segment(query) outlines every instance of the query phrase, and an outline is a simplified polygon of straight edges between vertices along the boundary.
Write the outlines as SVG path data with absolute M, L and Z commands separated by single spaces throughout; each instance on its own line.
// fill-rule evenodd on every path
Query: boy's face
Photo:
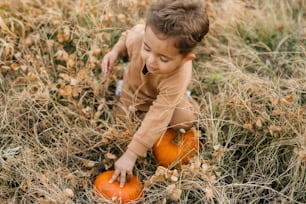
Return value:
M 180 68 L 185 62 L 194 58 L 194 55 L 190 54 L 185 57 L 179 53 L 179 51 L 174 45 L 174 41 L 173 37 L 166 37 L 161 34 L 158 34 L 153 31 L 149 25 L 145 28 L 144 41 L 142 47 L 141 56 L 145 62 L 147 68 L 150 73 L 155 74 L 167 74 L 172 72 L 176 69 Z

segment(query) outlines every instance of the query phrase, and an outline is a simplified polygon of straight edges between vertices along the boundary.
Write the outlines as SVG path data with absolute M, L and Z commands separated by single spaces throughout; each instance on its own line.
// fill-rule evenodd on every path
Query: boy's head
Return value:
M 198 0 L 159 0 L 151 5 L 148 12 L 146 25 L 152 28 L 154 32 L 161 35 L 165 38 L 170 37 L 174 39 L 174 46 L 178 49 L 179 53 L 184 56 L 190 53 L 203 38 L 207 33 L 209 29 L 209 21 L 203 4 Z

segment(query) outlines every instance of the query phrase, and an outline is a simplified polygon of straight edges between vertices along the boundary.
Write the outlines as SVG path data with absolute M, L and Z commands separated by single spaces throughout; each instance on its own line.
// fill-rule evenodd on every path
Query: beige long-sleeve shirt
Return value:
M 169 124 L 176 107 L 186 96 L 185 94 L 192 75 L 192 65 L 191 61 L 187 62 L 171 73 L 167 74 L 152 74 L 147 72 L 144 61 L 141 56 L 141 52 L 143 41 L 145 25 L 139 24 L 122 34 L 115 46 L 122 56 L 126 54 L 129 56 L 129 63 L 125 70 L 124 74 L 121 97 L 120 98 L 121 102 L 128 109 L 138 110 L 147 112 L 140 126 L 134 135 L 128 147 L 128 149 L 134 152 L 139 156 L 145 156 L 148 149 L 151 148 L 156 141 L 167 128 Z

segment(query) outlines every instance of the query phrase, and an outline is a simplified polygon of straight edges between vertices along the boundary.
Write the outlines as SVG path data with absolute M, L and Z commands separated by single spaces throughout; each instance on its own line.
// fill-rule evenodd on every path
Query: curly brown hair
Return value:
M 174 37 L 175 41 L 175 47 L 179 49 L 180 54 L 185 55 L 191 52 L 209 31 L 209 20 L 207 15 L 203 4 L 201 0 L 160 0 L 150 5 L 147 15 L 146 25 L 151 27 L 153 31 L 166 37 Z

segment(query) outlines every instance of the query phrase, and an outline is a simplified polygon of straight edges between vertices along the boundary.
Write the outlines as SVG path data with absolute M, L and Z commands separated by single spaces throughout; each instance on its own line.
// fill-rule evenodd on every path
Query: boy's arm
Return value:
M 109 52 L 103 57 L 102 64 L 101 64 L 104 75 L 105 76 L 107 76 L 109 71 L 112 69 L 113 65 L 118 58 L 125 56 L 128 54 L 128 50 L 131 43 L 127 43 L 129 40 L 129 42 L 132 41 L 133 37 L 134 35 L 135 37 L 135 32 L 139 32 L 139 28 L 143 28 L 143 24 L 139 24 L 128 30 L 122 33 L 119 39 L 110 52 Z
M 122 33 L 119 39 L 112 49 L 114 52 L 118 53 L 118 57 L 120 57 L 124 56 L 128 54 L 128 49 L 134 41 L 139 39 L 140 38 L 138 37 L 143 35 L 141 34 L 144 30 L 145 25 L 143 24 L 138 24 L 136 25 L 130 29 Z
M 126 41 L 129 30 L 124 32 L 123 32 L 120 37 L 119 39 L 112 49 L 112 52 L 116 53 L 118 57 L 121 57 L 126 55 L 127 53 Z
M 152 147 L 155 142 L 166 129 L 172 117 L 174 110 L 176 106 L 180 101 L 181 97 L 184 97 L 184 93 L 183 96 L 179 93 L 169 95 L 167 91 L 163 91 L 157 98 L 153 105 L 151 106 L 149 111 L 146 115 L 140 127 L 134 136 L 126 151 L 115 163 L 115 171 L 110 181 L 111 182 L 116 181 L 114 180 L 119 179 L 120 183 L 120 187 L 122 187 L 126 181 L 126 174 L 131 174 L 138 156 L 144 157 L 148 149 Z
M 128 150 L 126 151 L 131 151 L 138 155 L 138 156 L 145 157 L 148 149 L 152 147 L 157 140 L 167 129 L 168 124 L 169 124 L 175 109 L 175 104 L 167 105 L 168 101 L 164 99 L 163 100 L 164 96 L 160 95 L 156 100 L 147 113 L 139 128 L 135 134 L 132 140 L 128 146 Z M 180 101 L 176 99 L 176 101 Z M 173 103 L 179 103 L 175 102 Z
M 128 146 L 128 151 L 131 151 L 135 153 L 139 156 L 145 156 L 148 149 L 152 147 L 159 137 L 166 131 L 171 120 L 176 107 L 181 101 L 185 95 L 186 89 L 191 77 L 191 72 L 185 72 L 182 74 L 174 75 L 167 80 L 162 84 L 162 88 L 156 99 L 151 106 L 135 135 L 134 135 L 132 140 Z M 181 83 L 177 83 L 178 80 Z

